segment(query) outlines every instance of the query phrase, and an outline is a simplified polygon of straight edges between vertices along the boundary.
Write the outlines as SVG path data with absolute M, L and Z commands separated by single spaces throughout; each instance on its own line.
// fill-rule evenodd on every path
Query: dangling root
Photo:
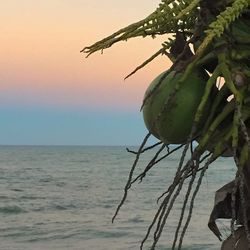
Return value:
M 193 184 L 196 177 L 196 174 L 199 168 L 199 161 L 196 160 L 195 163 L 195 168 L 194 168 L 192 173 L 192 177 L 189 183 L 188 187 L 183 204 L 179 221 L 177 226 L 173 243 L 172 248 L 173 249 L 174 249 L 178 238 L 179 231 L 181 227 L 183 219 L 185 213 L 186 207 Z
M 148 147 L 147 147 L 142 150 L 141 150 L 140 154 L 141 154 L 158 146 L 159 145 L 164 144 L 160 141 L 156 143 Z M 139 152 L 140 151 L 135 151 L 131 150 L 128 148 L 126 148 L 127 152 L 137 155 Z
M 170 212 L 175 200 L 177 197 L 181 189 L 190 167 L 190 164 L 187 164 L 186 170 L 183 177 L 180 176 L 180 171 L 177 171 L 173 182 L 172 185 L 170 185 L 168 194 L 164 199 L 155 215 L 153 220 L 149 227 L 146 235 L 142 241 L 141 244 L 141 248 L 140 246 L 141 250 L 150 233 L 153 227 L 157 220 L 158 218 L 157 228 L 154 234 L 155 236 L 154 244 L 153 244 L 151 250 L 155 246 L 158 240 L 161 233 L 162 228 L 163 229 L 162 225 L 164 225 L 164 219 L 165 220 L 166 220 L 169 213 Z M 174 191 L 177 186 L 178 186 L 178 188 L 174 196 L 171 201 L 168 209 L 166 213 L 165 212 L 167 208 L 167 206 Z M 161 224 L 162 219 L 163 221 Z
M 211 163 L 211 162 L 215 160 L 213 154 L 210 159 L 207 162 L 203 168 L 201 172 L 200 176 L 198 180 L 198 182 L 194 191 L 190 202 L 189 211 L 187 219 L 182 231 L 179 241 L 178 250 L 180 250 L 182 245 L 183 240 L 187 229 L 189 225 L 192 215 L 193 208 L 194 204 L 195 198 L 198 192 L 203 179 L 205 173 Z M 193 183 L 192 182 L 190 189 L 191 191 L 192 185 Z
M 159 159 L 157 160 L 158 157 L 163 150 L 164 148 L 165 150 L 166 146 L 164 143 L 161 148 L 157 151 L 155 155 L 150 161 L 147 165 L 143 172 L 136 177 L 132 182 L 131 180 L 131 184 L 132 184 L 138 180 L 139 178 L 140 180 L 141 183 L 143 179 L 146 175 L 149 170 L 158 162 L 159 162 Z M 168 155 L 172 153 L 173 152 L 166 154 Z
M 139 148 L 138 152 L 136 156 L 136 158 L 134 162 L 130 171 L 128 180 L 126 185 L 124 189 L 124 195 L 120 203 L 117 208 L 115 213 L 112 219 L 112 223 L 113 223 L 121 207 L 126 199 L 128 192 L 131 186 L 131 182 L 134 170 L 139 160 L 140 155 L 143 148 L 151 134 L 149 132 L 145 137 L 140 147 Z

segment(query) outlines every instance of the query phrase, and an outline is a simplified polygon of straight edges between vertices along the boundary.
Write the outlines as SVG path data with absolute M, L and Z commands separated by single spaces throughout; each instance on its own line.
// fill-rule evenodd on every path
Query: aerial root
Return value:
M 166 146 L 164 143 L 161 147 L 152 158 L 148 164 L 147 165 L 144 171 L 139 175 L 132 181 L 131 180 L 131 184 L 132 184 L 138 180 L 139 178 L 141 183 L 144 177 L 145 177 L 147 172 L 155 165 L 156 160 L 161 152 L 166 148 Z
M 189 208 L 188 216 L 186 220 L 186 222 L 183 228 L 179 241 L 178 250 L 180 250 L 182 246 L 182 244 L 185 234 L 190 222 L 192 215 L 194 204 L 195 199 L 197 194 L 199 190 L 204 176 L 209 166 L 217 157 L 217 156 L 212 155 L 207 161 L 202 170 L 200 174 L 200 176 L 197 182 L 196 188 L 195 189 L 192 195 Z M 191 186 L 191 188 L 193 184 L 192 182 Z
M 144 238 L 141 243 L 140 249 L 141 249 L 148 238 L 153 227 L 157 221 L 158 219 L 157 228 L 155 232 L 155 237 L 160 227 L 160 223 L 162 219 L 168 204 L 171 197 L 176 187 L 184 182 L 185 178 L 180 176 L 180 170 L 177 170 L 176 173 L 175 177 L 172 184 L 169 186 L 167 195 L 162 202 L 153 219 L 151 224 L 149 226 L 146 234 Z M 174 201 L 172 199 L 172 206 Z M 185 171 L 187 172 L 189 170 Z M 175 199 L 177 197 L 176 195 Z
M 178 237 L 179 231 L 181 227 L 184 216 L 186 209 L 186 207 L 190 193 L 192 189 L 193 184 L 196 177 L 197 172 L 199 168 L 199 161 L 197 160 L 196 159 L 195 164 L 192 173 L 192 177 L 190 181 L 189 182 L 188 188 L 186 193 L 182 208 L 179 221 L 175 232 L 174 240 L 172 245 L 172 249 L 175 249 L 175 247 Z
M 183 187 L 185 180 L 192 169 L 191 179 L 189 181 L 187 190 L 185 195 L 185 199 L 182 206 L 181 215 L 176 229 L 175 236 L 173 244 L 172 249 L 176 249 L 175 248 L 179 233 L 183 220 L 187 205 L 193 186 L 197 173 L 199 170 L 200 160 L 200 156 L 196 160 L 188 161 L 182 170 L 177 171 L 175 178 L 173 182 L 169 187 L 168 194 L 164 199 L 157 211 L 155 215 L 151 224 L 149 225 L 148 230 L 144 238 L 141 243 L 141 249 L 148 238 L 152 229 L 156 223 L 156 228 L 154 232 L 153 243 L 150 249 L 153 250 L 156 246 L 161 235 L 170 213 L 172 210 L 173 206 Z M 178 249 L 181 249 L 182 242 L 188 226 L 191 220 L 192 214 L 195 198 L 198 192 L 202 182 L 205 173 L 209 166 L 218 156 L 212 155 L 207 161 L 204 166 L 200 169 L 201 173 L 191 197 L 188 215 L 180 236 L 179 241 Z
M 141 152 L 143 149 L 143 148 L 145 145 L 151 134 L 152 133 L 148 133 L 145 137 L 139 148 L 139 149 L 134 162 L 130 171 L 128 180 L 126 185 L 124 189 L 124 194 L 122 199 L 118 206 L 114 215 L 112 218 L 112 223 L 113 223 L 120 209 L 124 203 L 127 197 L 128 191 L 131 186 L 131 182 L 135 168 L 136 167 L 140 157 Z
M 140 154 L 141 154 L 158 146 L 159 145 L 164 144 L 160 141 L 150 146 L 145 148 L 142 150 L 141 150 Z M 128 152 L 136 155 L 140 152 L 131 150 L 129 148 L 126 148 L 127 152 Z

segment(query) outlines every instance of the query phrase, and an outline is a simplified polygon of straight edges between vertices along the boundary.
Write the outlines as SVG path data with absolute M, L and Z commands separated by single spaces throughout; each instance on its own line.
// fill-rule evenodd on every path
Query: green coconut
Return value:
M 173 91 L 175 87 L 184 73 L 169 70 L 164 72 L 155 78 L 146 91 L 144 98 L 143 115 L 145 124 L 150 133 L 162 141 L 169 144 L 178 144 L 186 142 L 187 139 L 191 131 L 195 114 L 204 92 L 206 83 L 208 76 L 204 70 L 197 70 L 191 73 L 187 80 L 183 81 L 177 91 Z M 204 119 L 201 119 L 199 126 L 202 126 Z

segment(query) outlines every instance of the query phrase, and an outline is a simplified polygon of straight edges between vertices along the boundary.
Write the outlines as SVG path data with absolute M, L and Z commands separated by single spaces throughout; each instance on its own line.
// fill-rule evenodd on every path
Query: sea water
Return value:
M 112 224 L 111 219 L 121 199 L 131 166 L 136 155 L 127 152 L 125 147 L 83 146 L 0 146 L 0 250 L 7 250 L 88 250 L 129 250 L 138 249 L 159 206 L 156 201 L 159 196 L 165 191 L 172 180 L 180 158 L 181 151 L 176 152 L 154 167 L 140 184 L 136 183 L 131 187 L 126 201 L 119 213 L 116 220 Z M 234 178 L 235 174 L 235 167 L 231 158 L 220 158 L 210 166 L 203 180 L 202 185 L 196 199 L 191 222 L 183 242 L 183 249 L 190 250 L 200 249 L 213 250 L 220 249 L 220 242 L 208 229 L 207 224 L 213 205 L 215 191 Z M 183 199 L 182 194 L 175 205 L 156 248 L 157 249 L 171 249 L 173 234 L 177 224 Z M 141 172 L 153 155 L 153 152 L 145 152 L 135 171 L 135 176 Z M 152 243 L 152 236 L 150 236 L 143 249 L 148 249 Z

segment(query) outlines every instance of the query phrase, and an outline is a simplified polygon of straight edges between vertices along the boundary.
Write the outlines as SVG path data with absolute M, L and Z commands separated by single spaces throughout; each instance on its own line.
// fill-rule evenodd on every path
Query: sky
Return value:
M 87 58 L 79 51 L 84 47 L 90 45 L 121 28 L 126 26 L 147 16 L 157 7 L 158 2 L 151 0 L 108 0 L 104 1 L 82 0 L 10 0 L 1 2 L 0 17 L 0 109 L 1 122 L 0 127 L 0 144 L 37 145 L 139 145 L 146 132 L 141 112 L 139 110 L 146 88 L 155 77 L 170 66 L 169 60 L 162 56 L 130 78 L 124 81 L 125 76 L 159 49 L 165 38 L 138 38 L 119 43 L 106 50 L 102 55 L 99 51 Z

